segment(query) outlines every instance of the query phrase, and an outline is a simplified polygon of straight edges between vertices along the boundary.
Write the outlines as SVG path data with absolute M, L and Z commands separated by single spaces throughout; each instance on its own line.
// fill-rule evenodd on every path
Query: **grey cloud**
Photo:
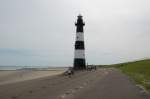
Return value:
M 74 24 L 76 17 L 80 12 L 83 16 L 85 23 L 85 36 L 86 52 L 87 62 L 93 64 L 108 64 L 122 62 L 146 57 L 150 57 L 150 49 L 149 45 L 150 39 L 150 21 L 149 0 L 112 0 L 105 0 L 101 1 L 97 0 L 37 0 L 1 0 L 0 3 L 0 49 L 5 49 L 5 57 L 0 54 L 0 59 L 3 60 L 0 64 L 6 64 L 10 63 L 13 65 L 17 64 L 18 65 L 26 64 L 31 65 L 62 65 L 60 66 L 68 65 L 72 65 L 73 61 L 74 48 L 75 32 L 75 28 Z M 15 58 L 11 58 L 12 54 L 9 54 L 7 48 L 12 49 L 20 50 L 30 52 L 25 55 L 22 54 L 18 57 L 16 52 Z M 24 60 L 28 57 L 27 61 Z

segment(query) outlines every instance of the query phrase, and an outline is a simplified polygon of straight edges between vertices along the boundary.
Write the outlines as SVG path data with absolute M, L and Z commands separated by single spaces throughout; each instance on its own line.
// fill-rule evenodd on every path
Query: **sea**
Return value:
M 63 70 L 61 69 L 65 70 L 69 67 L 58 67 L 44 66 L 0 66 L 0 70 Z

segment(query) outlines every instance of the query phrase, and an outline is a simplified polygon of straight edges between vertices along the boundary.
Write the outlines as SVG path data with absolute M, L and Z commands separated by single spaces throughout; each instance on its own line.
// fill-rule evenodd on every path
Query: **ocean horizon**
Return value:
M 62 67 L 58 66 L 60 67 L 56 66 L 0 66 L 0 70 L 23 70 L 27 69 L 30 70 L 28 69 L 33 70 L 45 70 L 50 69 L 48 70 L 53 70 L 66 69 L 67 67 L 68 66 L 64 67 Z

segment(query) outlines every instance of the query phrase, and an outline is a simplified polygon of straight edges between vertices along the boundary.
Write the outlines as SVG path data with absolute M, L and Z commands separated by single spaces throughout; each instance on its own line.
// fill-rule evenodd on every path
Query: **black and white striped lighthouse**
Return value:
M 87 69 L 86 68 L 85 53 L 84 38 L 84 31 L 83 27 L 85 24 L 83 21 L 82 17 L 80 14 L 77 19 L 77 22 L 75 23 L 76 29 L 76 36 L 75 47 L 74 58 L 74 62 L 73 66 L 74 64 L 74 69 L 77 70 Z

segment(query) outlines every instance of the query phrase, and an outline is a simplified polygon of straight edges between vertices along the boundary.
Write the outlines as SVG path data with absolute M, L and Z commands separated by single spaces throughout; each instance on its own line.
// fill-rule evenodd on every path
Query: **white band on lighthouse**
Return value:
M 85 55 L 84 50 L 75 50 L 75 52 L 74 56 L 75 54 L 74 58 L 76 58 L 85 59 Z
M 78 32 L 76 35 L 76 41 L 84 41 L 84 33 Z

